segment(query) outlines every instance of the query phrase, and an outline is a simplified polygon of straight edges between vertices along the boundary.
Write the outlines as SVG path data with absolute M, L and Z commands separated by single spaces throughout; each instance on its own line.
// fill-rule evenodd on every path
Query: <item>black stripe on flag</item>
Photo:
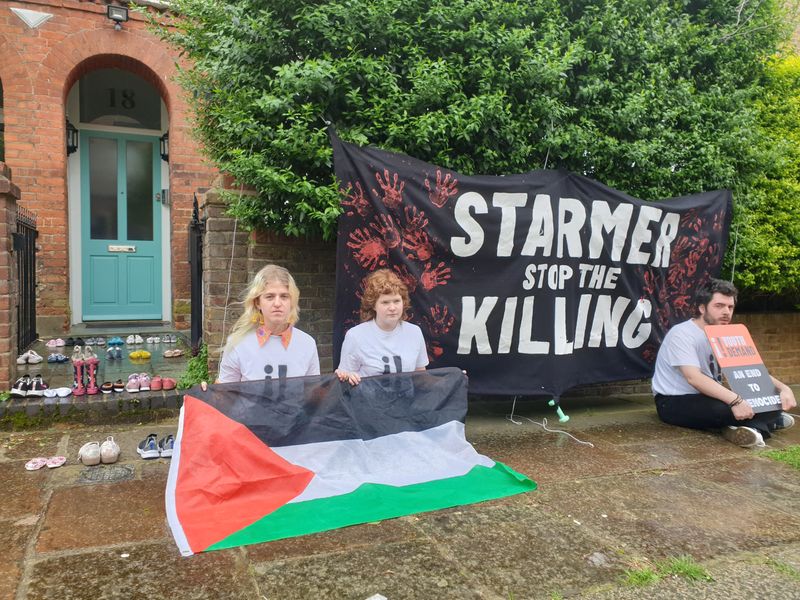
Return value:
M 463 422 L 467 408 L 467 378 L 460 369 L 453 367 L 364 378 L 356 387 L 340 382 L 335 375 L 330 375 L 211 385 L 205 393 L 197 386 L 186 393 L 205 402 L 228 417 L 246 426 L 268 446 L 276 447 L 308 443 L 352 439 L 366 440 L 407 431 L 423 431 L 455 420 Z

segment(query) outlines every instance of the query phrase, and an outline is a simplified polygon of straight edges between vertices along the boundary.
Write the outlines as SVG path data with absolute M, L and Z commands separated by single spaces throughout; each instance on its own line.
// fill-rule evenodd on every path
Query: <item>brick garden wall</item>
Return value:
M 316 338 L 323 373 L 332 371 L 332 319 L 335 291 L 335 244 L 314 240 L 291 238 L 274 233 L 258 232 L 234 232 L 235 220 L 225 215 L 225 207 L 216 191 L 211 190 L 201 197 L 201 214 L 206 220 L 206 233 L 204 239 L 204 281 L 203 285 L 204 307 L 203 338 L 209 345 L 209 368 L 213 375 L 217 371 L 221 350 L 227 335 L 242 312 L 241 299 L 250 280 L 266 264 L 273 263 L 287 268 L 293 275 L 301 292 L 299 328 Z

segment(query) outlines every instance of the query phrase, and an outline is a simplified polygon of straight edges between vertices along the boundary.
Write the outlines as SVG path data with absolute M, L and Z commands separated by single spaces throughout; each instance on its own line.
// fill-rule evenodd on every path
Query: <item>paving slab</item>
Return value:
M 71 549 L 87 548 L 168 537 L 164 504 L 164 488 L 162 483 L 156 480 L 133 481 L 114 483 L 103 483 L 65 488 L 53 492 L 36 548 L 37 552 L 43 553 Z M 89 468 L 103 470 L 103 466 Z
M 59 450 L 59 444 L 63 437 L 63 433 L 58 431 L 40 430 L 27 433 L 0 433 L 0 461 L 25 459 L 26 461 L 34 457 L 42 456 L 49 457 L 57 454 Z
M 708 562 L 702 565 L 712 580 L 691 580 L 684 577 L 674 576 L 666 577 L 653 584 L 644 586 L 619 586 L 615 589 L 583 594 L 579 598 L 598 600 L 683 600 L 689 598 L 703 600 L 754 600 L 788 600 L 800 597 L 800 571 L 793 573 L 786 570 L 780 557 L 784 553 L 760 553 L 756 554 L 743 553 Z M 797 555 L 797 547 L 784 552 L 791 552 Z
M 0 521 L 0 555 L 2 559 L 0 563 L 0 598 L 13 598 L 15 594 L 22 572 L 22 561 L 28 541 L 34 529 L 37 517 L 30 517 L 14 521 Z
M 25 596 L 26 600 L 127 600 L 171 598 L 185 600 L 251 600 L 260 598 L 239 551 L 223 551 L 194 556 L 184 560 L 169 543 L 123 545 L 101 550 L 55 556 L 38 561 L 33 565 Z
M 377 546 L 398 542 L 417 541 L 424 535 L 414 524 L 418 520 L 414 517 L 401 517 L 401 518 L 372 523 L 363 524 L 301 537 L 292 538 L 261 544 L 256 544 L 246 547 L 248 557 L 254 563 L 259 563 L 301 557 L 340 552 L 353 548 Z
M 18 519 L 29 515 L 41 513 L 44 507 L 44 489 L 47 483 L 50 470 L 46 467 L 36 471 L 26 471 L 24 467 L 26 461 L 13 461 L 0 464 L 0 482 L 2 482 L 2 495 L 0 499 L 0 519 Z
M 497 598 L 501 596 L 476 588 L 473 574 L 465 571 L 459 564 L 440 553 L 436 544 L 423 540 L 418 540 L 353 548 L 337 552 L 258 564 L 254 566 L 254 574 L 261 595 L 267 599 L 302 600 L 327 598 L 362 600 L 379 593 L 391 600 L 407 600 L 458 598 L 462 599 Z
M 442 552 L 455 561 L 485 589 L 502 598 L 528 598 L 553 593 L 570 594 L 586 587 L 596 586 L 612 580 L 620 574 L 623 566 L 619 559 L 621 550 L 588 529 L 577 526 L 565 517 L 522 502 L 524 496 L 517 496 L 517 504 L 498 505 L 494 502 L 420 515 L 420 527 L 443 548 Z
M 548 492 L 549 508 L 575 520 L 631 552 L 654 559 L 687 554 L 699 559 L 777 544 L 800 541 L 800 517 L 783 514 L 779 517 L 763 501 L 752 499 L 753 490 L 746 487 L 708 485 L 700 478 L 683 473 L 665 472 L 637 473 L 565 483 Z

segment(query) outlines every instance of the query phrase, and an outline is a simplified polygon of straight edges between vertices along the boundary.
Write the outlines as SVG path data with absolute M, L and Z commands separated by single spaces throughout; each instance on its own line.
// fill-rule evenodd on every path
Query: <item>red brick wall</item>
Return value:
M 9 389 L 16 377 L 17 331 L 18 322 L 17 315 L 18 281 L 15 255 L 13 251 L 13 239 L 11 234 L 16 231 L 16 209 L 21 190 L 11 181 L 11 172 L 4 163 L 0 161 L 0 389 L 4 390 Z
M 179 328 L 189 327 L 189 281 L 187 239 L 193 191 L 209 185 L 213 171 L 197 151 L 198 144 L 192 139 L 182 92 L 173 80 L 177 56 L 147 30 L 142 18 L 132 12 L 122 31 L 116 31 L 105 15 L 106 5 L 72 0 L 3 1 L 0 16 L 0 78 L 4 90 L 5 157 L 23 194 L 22 205 L 36 213 L 39 225 L 41 250 L 37 255 L 39 291 L 37 308 L 40 333 L 67 329 L 69 321 L 69 286 L 66 158 L 65 147 L 65 103 L 68 92 L 79 77 L 92 69 L 114 67 L 130 70 L 150 81 L 161 93 L 169 113 L 170 149 L 171 231 L 173 318 Z M 36 29 L 31 29 L 10 11 L 9 6 L 53 14 L 52 18 Z

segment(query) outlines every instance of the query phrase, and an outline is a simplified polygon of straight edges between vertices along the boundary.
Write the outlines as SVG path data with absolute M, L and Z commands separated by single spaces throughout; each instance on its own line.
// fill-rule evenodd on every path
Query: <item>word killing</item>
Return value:
M 473 342 L 479 354 L 507 354 L 512 351 L 513 339 L 517 339 L 516 353 L 525 354 L 544 354 L 567 355 L 580 348 L 616 347 L 620 340 L 626 348 L 637 348 L 647 341 L 651 333 L 651 325 L 647 320 L 651 313 L 651 303 L 644 298 L 633 303 L 630 298 L 585 294 L 580 296 L 575 317 L 568 324 L 567 297 L 554 297 L 554 312 L 537 319 L 534 309 L 535 296 L 507 297 L 502 303 L 499 297 L 489 296 L 479 299 L 474 296 L 463 296 L 457 354 L 470 354 L 473 350 Z M 498 323 L 498 313 L 494 308 L 502 306 L 502 320 Z M 540 335 L 547 329 L 546 339 L 535 339 L 535 332 Z M 522 318 L 517 319 L 520 305 Z

